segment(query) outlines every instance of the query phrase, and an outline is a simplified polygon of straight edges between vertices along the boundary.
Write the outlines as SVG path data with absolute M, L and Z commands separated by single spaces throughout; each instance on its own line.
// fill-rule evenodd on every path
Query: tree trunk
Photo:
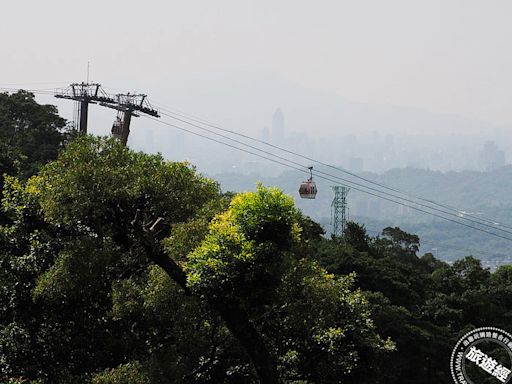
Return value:
M 225 301 L 211 303 L 221 316 L 225 322 L 227 327 L 230 331 L 238 340 L 244 348 L 250 357 L 257 373 L 261 383 L 266 384 L 278 384 L 279 380 L 277 370 L 277 365 L 268 350 L 260 335 L 256 330 L 250 320 L 245 310 L 242 309 L 239 304 L 230 300 L 229 302 Z
M 218 300 L 208 303 L 218 312 L 228 328 L 233 335 L 242 345 L 251 359 L 258 376 L 262 384 L 278 384 L 279 380 L 277 370 L 277 366 L 261 337 L 251 322 L 245 310 L 241 308 L 240 304 L 231 299 L 227 299 L 223 301 Z M 177 283 L 190 295 L 190 292 L 186 284 L 186 274 L 174 261 L 162 252 L 152 252 L 152 259 L 158 265 Z

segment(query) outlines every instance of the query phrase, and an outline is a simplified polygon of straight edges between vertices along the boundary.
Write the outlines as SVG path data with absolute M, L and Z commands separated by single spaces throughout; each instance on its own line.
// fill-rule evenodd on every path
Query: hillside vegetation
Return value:
M 250 191 L 238 194 L 222 193 L 217 182 L 199 173 L 189 163 L 165 161 L 161 156 L 132 151 L 110 138 L 81 137 L 70 141 L 58 125 L 48 127 L 61 137 L 53 143 L 55 155 L 42 167 L 37 159 L 32 172 L 25 173 L 19 168 L 2 168 L 4 177 L 0 232 L 0 382 L 125 384 L 130 383 L 324 383 L 425 384 L 450 382 L 449 357 L 458 337 L 474 327 L 491 325 L 508 329 L 512 320 L 512 268 L 504 265 L 492 273 L 470 256 L 450 265 L 420 251 L 420 238 L 397 227 L 385 227 L 379 237 L 369 236 L 364 226 L 351 222 L 342 238 L 326 238 L 320 225 L 298 210 L 292 198 L 277 188 L 260 185 Z
M 451 261 L 472 255 L 486 262 L 497 261 L 512 261 L 510 250 L 510 241 L 494 237 L 423 213 L 353 189 L 348 194 L 349 211 L 351 219 L 365 225 L 371 234 L 376 235 L 386 226 L 396 226 L 420 236 L 422 252 L 433 251 L 443 260 Z M 390 187 L 418 196 L 434 200 L 439 203 L 458 208 L 479 217 L 493 218 L 498 222 L 512 228 L 512 166 L 506 166 L 493 171 L 485 172 L 470 171 L 441 173 L 442 172 L 411 168 L 393 169 L 382 174 L 366 173 L 360 174 L 365 178 Z M 305 178 L 304 173 L 288 171 L 277 177 L 267 177 L 258 174 L 244 175 L 231 173 L 215 175 L 225 190 L 242 191 L 251 189 L 257 179 L 269 185 L 278 185 L 287 193 L 297 197 L 298 184 Z M 329 232 L 331 228 L 330 209 L 333 196 L 330 182 L 317 178 L 319 193 L 314 201 L 302 201 L 298 198 L 297 205 L 302 211 L 320 223 Z M 323 170 L 361 184 L 368 184 L 334 170 Z

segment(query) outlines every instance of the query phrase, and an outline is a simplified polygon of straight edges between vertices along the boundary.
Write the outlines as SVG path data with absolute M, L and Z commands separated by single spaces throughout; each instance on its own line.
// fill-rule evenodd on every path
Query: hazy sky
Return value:
M 154 99 L 197 115 L 208 116 L 229 124 L 231 102 L 236 99 L 248 104 L 248 120 L 261 111 L 270 122 L 270 112 L 281 101 L 271 97 L 280 84 L 288 84 L 361 102 L 417 107 L 434 112 L 451 113 L 501 124 L 512 125 L 512 0 L 345 0 L 327 1 L 283 0 L 218 0 L 74 1 L 66 0 L 26 1 L 3 1 L 0 28 L 2 55 L 0 63 L 0 87 L 21 83 L 36 88 L 63 86 L 67 83 L 85 80 L 87 61 L 91 62 L 92 79 L 112 88 L 146 92 Z M 270 99 L 264 98 L 266 86 Z

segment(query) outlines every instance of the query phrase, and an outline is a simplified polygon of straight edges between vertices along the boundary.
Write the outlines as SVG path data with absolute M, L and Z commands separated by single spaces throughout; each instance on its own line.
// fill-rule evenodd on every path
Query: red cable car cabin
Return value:
M 122 122 L 120 118 L 118 117 L 113 124 L 111 132 L 112 132 L 112 136 L 117 139 L 121 139 L 122 133 Z
M 302 182 L 299 189 L 299 193 L 301 198 L 311 199 L 315 199 L 317 193 L 317 189 L 316 184 L 315 182 L 309 179 L 306 181 Z
M 317 187 L 315 182 L 313 181 L 312 170 L 313 167 L 309 167 L 311 174 L 310 179 L 309 177 L 306 181 L 302 182 L 299 188 L 299 193 L 301 198 L 311 199 L 315 199 L 317 192 Z

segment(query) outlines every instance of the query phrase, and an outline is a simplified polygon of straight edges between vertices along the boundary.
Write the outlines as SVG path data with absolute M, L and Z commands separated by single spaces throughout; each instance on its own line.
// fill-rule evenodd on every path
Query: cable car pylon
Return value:
M 147 99 L 147 95 L 143 94 L 133 94 L 129 93 L 125 94 L 119 94 L 115 95 L 115 103 L 106 102 L 99 104 L 118 111 L 116 119 L 112 127 L 112 135 L 116 138 L 120 140 L 123 145 L 127 145 L 128 138 L 130 131 L 131 117 L 140 117 L 140 114 L 144 114 L 158 118 L 160 117 L 159 112 L 151 106 Z
M 115 103 L 115 99 L 110 96 L 102 89 L 100 84 L 96 83 L 72 83 L 65 89 L 56 91 L 54 95 L 57 98 L 67 99 L 76 101 L 78 105 L 79 117 L 78 116 L 79 133 L 84 135 L 87 134 L 88 114 L 89 104 L 106 103 Z
M 123 145 L 127 144 L 132 117 L 138 117 L 143 114 L 158 118 L 160 117 L 159 112 L 150 105 L 145 94 L 131 94 L 131 93 L 111 95 L 104 91 L 99 83 L 74 83 L 65 89 L 56 91 L 54 96 L 58 98 L 73 100 L 78 104 L 79 117 L 78 121 L 79 127 L 79 133 L 85 135 L 87 131 L 89 104 L 95 104 L 117 110 L 117 117 L 112 127 L 111 131 L 112 135 L 120 141 Z

